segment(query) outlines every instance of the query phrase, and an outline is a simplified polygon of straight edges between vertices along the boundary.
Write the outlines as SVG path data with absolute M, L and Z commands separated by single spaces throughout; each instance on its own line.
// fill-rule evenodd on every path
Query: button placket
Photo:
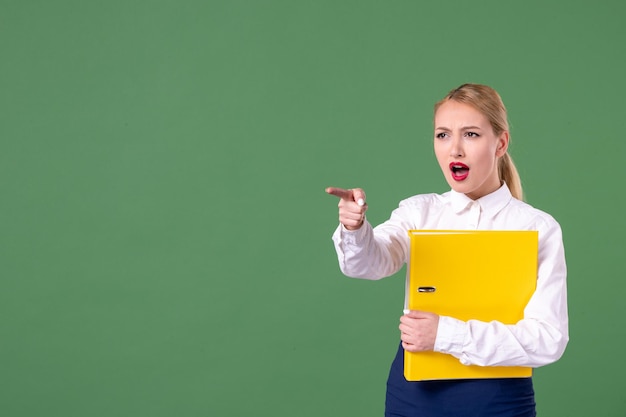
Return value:
M 473 202 L 470 209 L 470 220 L 469 227 L 473 229 L 477 229 L 479 223 L 480 217 L 481 208 L 479 203 L 477 202 Z

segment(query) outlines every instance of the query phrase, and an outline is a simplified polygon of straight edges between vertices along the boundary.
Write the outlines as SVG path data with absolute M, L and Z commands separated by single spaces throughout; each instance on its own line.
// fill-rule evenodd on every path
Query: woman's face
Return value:
M 484 115 L 471 106 L 450 100 L 440 106 L 435 115 L 435 129 L 434 148 L 437 160 L 448 183 L 453 190 L 465 194 L 472 199 L 478 199 L 498 189 L 501 185 L 498 173 L 498 159 L 505 154 L 508 145 L 509 135 L 506 131 L 497 136 L 493 132 L 492 126 Z

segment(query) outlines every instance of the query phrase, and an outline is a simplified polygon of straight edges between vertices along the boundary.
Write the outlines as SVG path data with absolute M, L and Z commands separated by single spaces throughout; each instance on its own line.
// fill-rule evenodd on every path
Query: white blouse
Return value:
M 359 230 L 351 231 L 340 225 L 333 236 L 341 271 L 347 276 L 375 280 L 390 276 L 399 271 L 410 256 L 408 230 L 415 229 L 496 230 L 537 230 L 539 237 L 538 272 L 536 289 L 524 311 L 524 318 L 514 325 L 474 320 L 464 321 L 445 316 L 440 317 L 434 350 L 452 355 L 466 365 L 497 366 L 520 366 L 537 367 L 554 362 L 562 356 L 568 341 L 568 323 L 565 257 L 560 226 L 550 215 L 512 197 L 505 183 L 500 189 L 475 201 L 462 194 L 452 190 L 443 194 L 427 194 L 414 196 L 400 202 L 399 207 L 393 211 L 389 220 L 374 228 L 366 221 Z

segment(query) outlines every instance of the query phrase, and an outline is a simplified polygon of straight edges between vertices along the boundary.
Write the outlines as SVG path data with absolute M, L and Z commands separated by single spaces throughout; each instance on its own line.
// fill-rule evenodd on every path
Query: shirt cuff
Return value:
M 440 316 L 438 325 L 437 334 L 435 342 L 434 351 L 449 354 L 455 357 L 460 358 L 463 352 L 463 349 L 468 332 L 467 328 L 467 324 L 463 321 L 447 316 Z
M 340 224 L 337 230 L 336 234 L 339 239 L 338 240 L 348 245 L 358 245 L 362 242 L 366 235 L 368 231 L 371 227 L 365 219 L 364 222 L 359 229 L 354 230 L 350 230 L 346 228 L 343 224 Z

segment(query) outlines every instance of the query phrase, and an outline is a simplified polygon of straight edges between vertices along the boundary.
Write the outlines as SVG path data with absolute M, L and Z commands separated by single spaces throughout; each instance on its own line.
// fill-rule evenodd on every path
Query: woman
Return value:
M 465 84 L 453 90 L 435 105 L 434 126 L 434 147 L 437 160 L 451 190 L 443 194 L 422 194 L 403 200 L 387 221 L 374 228 L 365 219 L 367 207 L 364 190 L 358 189 L 327 188 L 328 193 L 339 197 L 339 226 L 333 236 L 341 270 L 347 276 L 369 279 L 378 279 L 392 275 L 402 267 L 409 257 L 409 229 L 537 230 L 539 235 L 538 271 L 536 289 L 524 311 L 524 318 L 513 326 L 497 322 L 465 321 L 425 311 L 409 311 L 400 318 L 401 343 L 391 368 L 387 385 L 386 416 L 452 416 L 536 416 L 532 378 L 480 379 L 409 382 L 403 376 L 403 351 L 434 351 L 452 355 L 465 365 L 538 367 L 554 362 L 562 356 L 568 341 L 568 324 L 566 290 L 566 266 L 560 226 L 551 216 L 523 202 L 521 183 L 513 162 L 508 154 L 509 134 L 506 109 L 498 93 L 490 87 L 476 84 Z

